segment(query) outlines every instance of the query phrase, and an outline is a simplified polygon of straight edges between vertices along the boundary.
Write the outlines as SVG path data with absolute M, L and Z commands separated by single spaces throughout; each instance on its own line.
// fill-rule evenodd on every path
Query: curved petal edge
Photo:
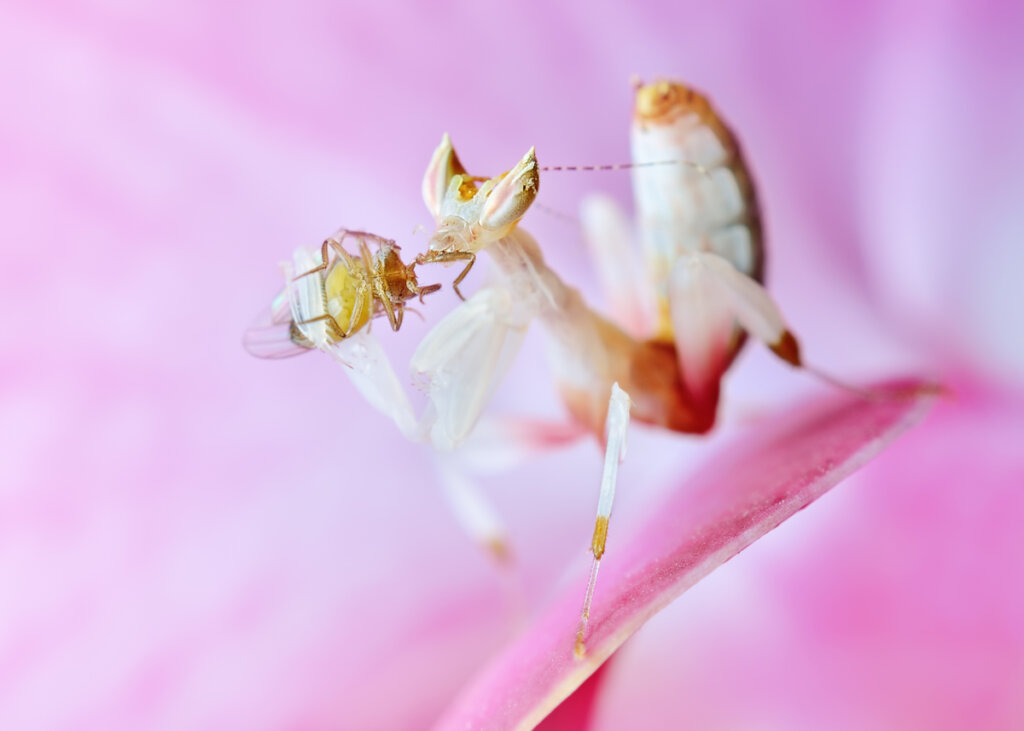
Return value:
M 577 583 L 468 685 L 438 722 L 437 729 L 509 729 L 534 727 L 603 664 L 618 648 L 652 616 L 702 578 L 850 475 L 923 418 L 941 390 L 923 381 L 905 380 L 885 383 L 872 390 L 872 399 L 848 395 L 813 400 L 776 418 L 771 426 L 746 432 L 715 455 L 698 472 L 675 489 L 634 536 L 606 557 L 591 612 L 586 656 L 578 660 L 572 649 L 585 577 Z

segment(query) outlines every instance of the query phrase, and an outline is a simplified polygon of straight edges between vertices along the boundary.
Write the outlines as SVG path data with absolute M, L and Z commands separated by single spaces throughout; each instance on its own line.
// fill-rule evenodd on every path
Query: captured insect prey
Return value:
M 322 243 L 318 262 L 312 254 L 302 253 L 289 270 L 289 282 L 272 304 L 266 317 L 246 332 L 243 344 L 250 353 L 259 357 L 279 358 L 338 343 L 369 325 L 373 318 L 386 316 L 394 332 L 401 327 L 407 302 L 440 290 L 441 284 L 419 286 L 415 272 L 416 263 L 404 264 L 401 258 L 399 246 L 392 240 L 362 231 L 341 229 Z M 356 254 L 350 254 L 343 246 L 350 239 L 356 242 Z

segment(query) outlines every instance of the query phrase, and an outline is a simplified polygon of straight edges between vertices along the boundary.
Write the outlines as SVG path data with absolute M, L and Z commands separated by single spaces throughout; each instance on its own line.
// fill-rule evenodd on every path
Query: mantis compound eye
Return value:
M 453 147 L 449 135 L 445 133 L 440 144 L 435 150 L 424 176 L 422 184 L 422 196 L 427 207 L 436 220 L 440 215 L 441 203 L 449 186 L 450 181 L 454 176 L 466 173 Z
M 539 191 L 539 175 L 534 148 L 531 147 L 522 160 L 495 185 L 486 201 L 480 214 L 479 223 L 485 229 L 495 231 L 513 225 L 523 216 L 535 199 Z

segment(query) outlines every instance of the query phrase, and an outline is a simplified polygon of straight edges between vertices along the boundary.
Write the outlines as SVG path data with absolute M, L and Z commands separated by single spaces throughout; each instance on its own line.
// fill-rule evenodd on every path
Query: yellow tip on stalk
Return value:
M 600 560 L 605 552 L 605 546 L 607 537 L 609 522 L 608 517 L 603 516 L 599 516 L 596 521 L 592 540 L 591 549 L 595 560 Z
M 586 654 L 586 647 L 584 643 L 583 634 L 584 630 L 581 627 L 577 632 L 574 648 L 574 655 L 577 660 L 582 660 Z

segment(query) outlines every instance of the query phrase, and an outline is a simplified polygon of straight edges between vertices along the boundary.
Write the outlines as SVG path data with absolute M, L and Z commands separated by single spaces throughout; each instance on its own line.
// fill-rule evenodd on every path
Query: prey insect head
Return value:
M 440 290 L 441 284 L 434 284 L 423 286 L 419 284 L 415 270 L 418 261 L 414 261 L 407 265 L 403 262 L 399 253 L 400 247 L 391 240 L 380 246 L 374 256 L 373 270 L 378 273 L 381 283 L 381 287 L 393 302 L 403 302 L 417 296 L 422 304 L 424 296 Z
M 408 300 L 423 297 L 440 289 L 440 284 L 421 286 L 416 278 L 415 261 L 407 264 L 402 261 L 399 247 L 394 241 L 363 231 L 341 229 L 321 244 L 319 256 L 300 247 L 293 257 L 293 271 L 300 272 L 291 278 L 284 292 L 275 301 L 270 325 L 287 325 L 287 339 L 300 349 L 327 349 L 370 326 L 371 321 L 378 316 L 386 316 L 393 331 L 400 330 Z M 279 357 L 276 351 L 264 346 L 264 341 L 273 346 L 271 338 L 257 334 L 247 340 L 254 345 L 249 350 L 258 356 Z M 355 241 L 355 253 L 350 253 L 343 245 L 347 239 Z

